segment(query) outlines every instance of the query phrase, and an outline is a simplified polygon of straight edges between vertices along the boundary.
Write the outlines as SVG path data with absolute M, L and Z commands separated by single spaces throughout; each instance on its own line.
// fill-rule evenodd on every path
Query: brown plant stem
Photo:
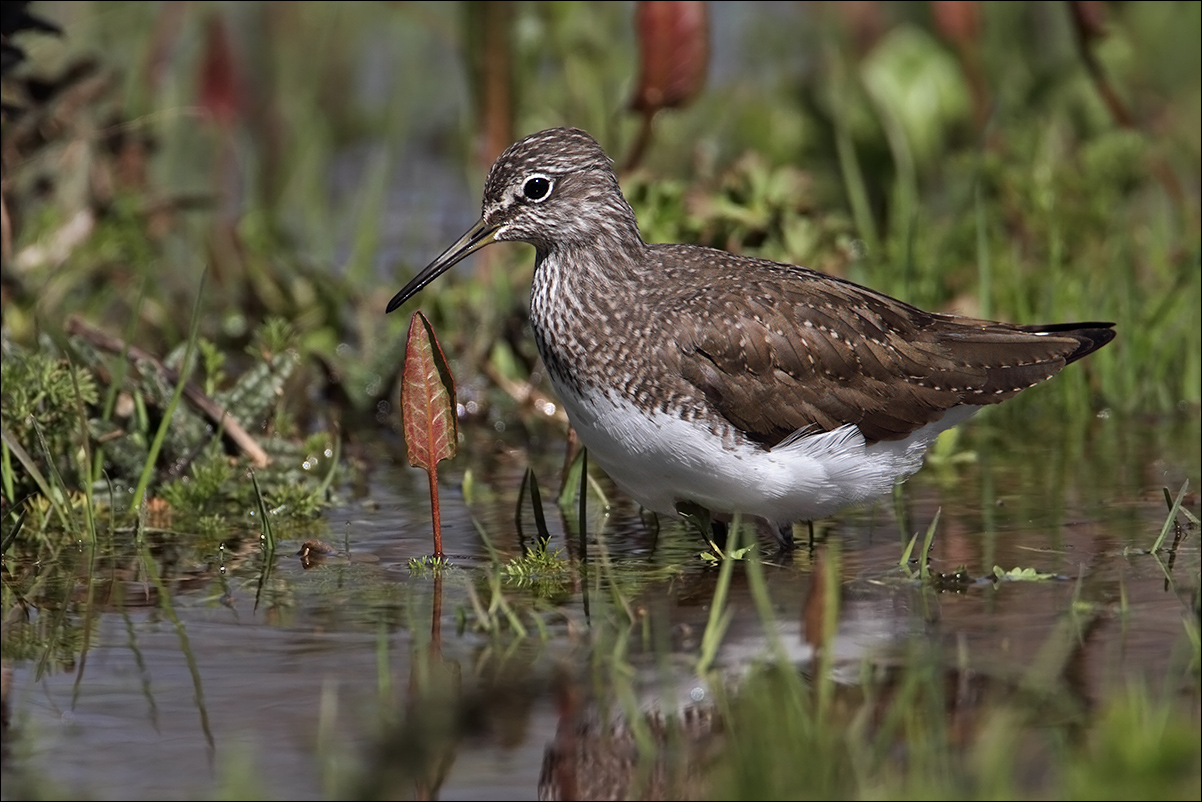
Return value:
M 256 468 L 266 468 L 271 461 L 267 453 L 233 416 L 192 382 L 187 382 L 184 387 L 184 397 L 199 411 L 204 414 L 217 429 L 224 431 Z M 101 350 L 111 353 L 127 353 L 133 360 L 149 362 L 171 382 L 179 382 L 179 374 L 156 357 L 132 345 L 127 344 L 119 338 L 94 328 L 73 316 L 68 321 L 66 328 L 68 335 L 79 336 Z

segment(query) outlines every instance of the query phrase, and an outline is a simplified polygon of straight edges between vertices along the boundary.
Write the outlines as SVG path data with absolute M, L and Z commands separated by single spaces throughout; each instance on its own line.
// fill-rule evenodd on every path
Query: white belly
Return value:
M 720 439 L 700 424 L 657 411 L 648 416 L 620 396 L 595 392 L 584 396 L 556 386 L 568 415 L 589 455 L 626 494 L 650 511 L 675 515 L 677 501 L 690 500 L 716 513 L 738 513 L 763 519 L 774 526 L 824 518 L 849 505 L 869 501 L 891 492 L 894 485 L 919 469 L 925 450 L 939 433 L 969 418 L 979 407 L 963 405 L 949 410 L 941 420 L 928 424 L 904 440 L 867 445 L 854 424 L 826 433 L 792 436 L 769 451 L 751 442 Z

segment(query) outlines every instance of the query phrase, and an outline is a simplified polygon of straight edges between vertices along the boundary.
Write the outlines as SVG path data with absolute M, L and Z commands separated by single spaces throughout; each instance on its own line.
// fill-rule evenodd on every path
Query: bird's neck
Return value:
M 595 371 L 590 368 L 607 357 L 598 350 L 600 343 L 589 338 L 589 332 L 602 332 L 622 321 L 631 321 L 621 308 L 623 300 L 632 298 L 631 284 L 639 282 L 638 271 L 647 247 L 635 227 L 617 235 L 612 229 L 598 230 L 593 240 L 579 239 L 559 242 L 547 251 L 538 250 L 530 303 L 532 328 L 539 351 L 558 389 L 579 389 Z
M 542 290 L 548 294 L 545 300 L 554 305 L 558 298 L 615 297 L 615 289 L 637 279 L 635 274 L 644 261 L 647 246 L 642 239 L 632 212 L 620 215 L 610 215 L 588 219 L 581 218 L 552 241 L 535 244 L 537 254 L 534 287 L 536 295 Z

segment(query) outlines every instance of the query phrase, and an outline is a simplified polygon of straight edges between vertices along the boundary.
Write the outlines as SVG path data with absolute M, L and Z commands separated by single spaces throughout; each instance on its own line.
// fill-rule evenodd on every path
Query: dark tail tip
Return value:
M 1114 329 L 1114 323 L 1104 322 L 1084 322 L 1082 323 L 1072 323 L 1045 325 L 1023 326 L 1025 330 L 1037 333 L 1055 334 L 1072 338 L 1078 341 L 1078 347 L 1066 357 L 1066 364 L 1076 361 L 1098 350 L 1114 339 L 1117 333 Z

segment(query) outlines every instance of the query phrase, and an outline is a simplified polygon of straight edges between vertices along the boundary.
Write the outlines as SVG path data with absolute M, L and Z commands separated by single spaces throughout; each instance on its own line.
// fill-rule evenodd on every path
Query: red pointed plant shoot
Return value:
M 640 67 L 639 79 L 631 103 L 633 109 L 649 116 L 664 108 L 674 108 L 684 106 L 700 93 L 705 83 L 709 57 L 709 40 L 707 4 L 703 2 L 638 2 L 636 9 L 636 22 Z
M 407 340 L 401 385 L 401 417 L 408 458 L 411 465 L 425 469 L 429 478 L 433 524 L 434 558 L 443 559 L 437 473 L 437 462 L 454 456 L 457 450 L 457 423 L 454 381 L 430 323 L 419 310 L 412 317 Z
M 682 107 L 692 101 L 702 90 L 705 84 L 709 62 L 709 23 L 707 2 L 664 2 L 651 0 L 637 3 L 635 20 L 640 66 L 638 81 L 630 103 L 631 108 L 642 116 L 640 130 L 624 164 L 623 171 L 634 169 L 640 161 L 650 142 L 653 118 L 661 109 Z

